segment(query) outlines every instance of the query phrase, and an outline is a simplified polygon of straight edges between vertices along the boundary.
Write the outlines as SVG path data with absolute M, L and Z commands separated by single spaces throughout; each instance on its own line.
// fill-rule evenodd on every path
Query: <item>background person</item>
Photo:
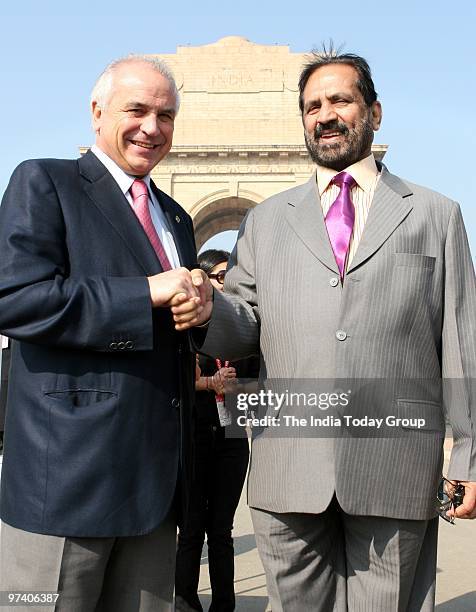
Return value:
M 190 511 L 187 524 L 180 528 L 177 552 L 175 586 L 176 610 L 181 612 L 202 611 L 198 590 L 201 556 L 206 532 L 208 549 L 208 562 L 212 595 L 210 612 L 232 612 L 235 608 L 234 579 L 234 554 L 232 534 L 234 516 L 240 497 L 248 465 L 249 448 L 247 437 L 227 437 L 227 428 L 221 425 L 217 405 L 217 396 L 224 396 L 226 383 L 236 378 L 253 378 L 257 376 L 257 362 L 253 359 L 242 360 L 229 365 L 224 358 L 214 359 L 200 356 L 201 375 L 196 384 L 195 470 L 190 497 Z M 229 253 L 221 250 L 207 250 L 198 256 L 199 267 L 206 272 L 217 291 L 223 291 L 223 284 Z

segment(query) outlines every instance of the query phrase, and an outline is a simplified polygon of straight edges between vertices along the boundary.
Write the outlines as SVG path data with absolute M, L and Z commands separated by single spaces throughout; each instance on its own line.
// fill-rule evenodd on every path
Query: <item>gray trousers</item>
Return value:
M 26 532 L 2 523 L 0 533 L 0 591 L 50 591 L 61 593 L 55 606 L 6 607 L 1 610 L 21 611 L 56 612 L 171 612 L 172 608 L 175 565 L 176 539 L 176 523 L 170 516 L 152 533 L 140 536 L 109 538 L 81 538 L 59 537 Z
M 258 550 L 265 570 L 272 612 L 417 612 L 434 610 L 438 519 L 423 521 L 349 515 L 344 513 L 335 500 L 323 514 L 275 513 L 254 508 L 251 509 Z

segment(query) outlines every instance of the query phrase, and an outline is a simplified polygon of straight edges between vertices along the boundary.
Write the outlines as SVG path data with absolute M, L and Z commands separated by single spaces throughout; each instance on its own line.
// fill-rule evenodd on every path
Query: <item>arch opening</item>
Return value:
M 248 210 L 254 207 L 257 203 L 246 198 L 230 196 L 232 197 L 221 198 L 210 203 L 203 209 L 199 211 L 193 219 L 197 249 L 200 250 L 204 243 L 217 234 L 229 230 L 237 230 Z

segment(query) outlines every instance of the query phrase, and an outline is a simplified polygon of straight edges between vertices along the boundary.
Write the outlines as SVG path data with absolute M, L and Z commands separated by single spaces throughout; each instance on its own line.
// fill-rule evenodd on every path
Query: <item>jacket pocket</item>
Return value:
M 436 258 L 432 256 L 414 253 L 394 253 L 396 265 L 399 266 L 417 268 L 422 268 L 427 269 L 432 271 L 434 269 Z
M 445 429 L 445 424 L 443 410 L 441 404 L 435 401 L 422 399 L 411 399 L 401 398 L 396 400 L 396 408 L 397 418 L 401 419 L 399 426 L 403 429 L 438 432 L 444 435 Z
M 100 404 L 109 400 L 117 397 L 117 393 L 108 390 L 96 389 L 63 389 L 61 390 L 44 391 L 44 395 L 49 398 L 73 407 L 82 407 L 91 405 Z

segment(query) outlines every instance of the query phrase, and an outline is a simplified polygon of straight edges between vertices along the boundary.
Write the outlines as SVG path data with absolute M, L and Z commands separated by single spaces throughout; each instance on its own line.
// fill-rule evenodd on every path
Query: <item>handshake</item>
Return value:
M 189 270 L 183 267 L 154 275 L 147 278 L 149 284 L 151 299 L 153 307 L 165 307 L 171 309 L 177 331 L 182 331 L 204 323 L 209 320 L 213 306 L 213 288 L 205 272 L 199 269 Z

